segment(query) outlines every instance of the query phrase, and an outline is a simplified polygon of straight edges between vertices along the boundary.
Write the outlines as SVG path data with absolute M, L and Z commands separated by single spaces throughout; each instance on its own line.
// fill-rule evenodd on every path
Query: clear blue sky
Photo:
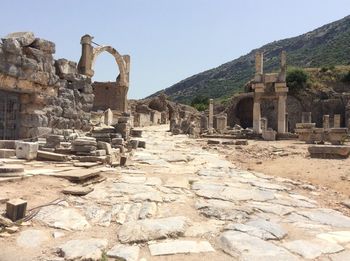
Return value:
M 95 36 L 94 41 L 100 44 L 113 45 L 121 54 L 131 54 L 131 77 L 129 98 L 142 98 L 194 74 L 217 66 L 247 53 L 251 50 L 271 41 L 298 35 L 344 17 L 350 14 L 350 4 L 349 0 L 210 0 L 94 0 L 1 0 L 1 16 L 0 37 L 15 31 L 33 31 L 37 36 L 56 42 L 56 51 L 55 58 L 65 58 L 78 62 L 80 55 L 80 37 L 87 33 Z M 105 81 L 114 81 L 117 75 L 117 67 L 112 57 L 108 54 L 101 54 L 96 63 L 94 80 Z

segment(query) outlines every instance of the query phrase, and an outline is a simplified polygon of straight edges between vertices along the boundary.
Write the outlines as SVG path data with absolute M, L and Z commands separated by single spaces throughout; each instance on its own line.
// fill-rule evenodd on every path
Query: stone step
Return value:
M 69 159 L 69 157 L 67 155 L 61 154 L 50 152 L 39 150 L 37 156 L 38 159 L 40 159 L 52 161 L 68 161 Z
M 2 148 L 1 150 L 0 148 L 0 158 L 8 158 L 15 157 L 16 155 L 16 150 L 14 149 L 6 149 Z
M 19 173 L 24 172 L 24 167 L 20 165 L 6 165 L 4 166 L 0 166 L 0 173 Z

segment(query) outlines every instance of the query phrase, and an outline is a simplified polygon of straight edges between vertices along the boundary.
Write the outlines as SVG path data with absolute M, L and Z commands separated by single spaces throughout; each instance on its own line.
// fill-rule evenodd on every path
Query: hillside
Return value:
M 350 15 L 340 20 L 323 26 L 315 30 L 296 37 L 275 41 L 252 51 L 244 56 L 224 64 L 216 68 L 194 75 L 175 84 L 164 90 L 167 95 L 173 100 L 183 103 L 188 103 L 195 97 L 199 95 L 217 99 L 223 99 L 243 90 L 244 84 L 251 79 L 254 73 L 254 53 L 258 50 L 264 52 L 265 61 L 264 62 L 266 71 L 276 70 L 279 65 L 279 55 L 282 50 L 286 50 L 288 55 L 287 61 L 289 66 L 312 67 L 317 67 L 337 65 L 350 65 Z M 158 92 L 150 96 L 158 95 Z

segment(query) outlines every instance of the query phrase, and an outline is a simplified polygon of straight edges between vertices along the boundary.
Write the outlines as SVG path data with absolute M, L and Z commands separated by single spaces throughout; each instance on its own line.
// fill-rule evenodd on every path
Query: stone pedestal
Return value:
M 268 141 L 272 141 L 276 140 L 276 131 L 272 130 L 262 130 L 262 136 L 264 140 Z
M 255 133 L 261 133 L 261 111 L 260 100 L 254 100 L 253 111 L 253 129 Z
M 201 130 L 204 131 L 208 130 L 208 117 L 204 114 L 201 115 L 200 126 Z
M 261 129 L 262 131 L 267 130 L 268 126 L 268 119 L 264 117 L 262 117 L 261 120 Z
M 287 96 L 283 95 L 279 95 L 278 98 L 278 133 L 285 133 L 286 131 L 286 100 Z
M 6 216 L 14 222 L 21 219 L 25 217 L 27 205 L 27 202 L 21 199 L 15 199 L 8 201 L 6 204 Z
M 323 128 L 326 130 L 330 128 L 330 123 L 329 119 L 330 119 L 329 115 L 323 115 Z
M 341 124 L 341 115 L 339 114 L 334 114 L 334 122 L 333 127 L 336 128 L 340 128 Z
M 311 112 L 302 112 L 302 123 L 311 123 L 312 121 Z
M 216 129 L 219 133 L 220 132 L 224 131 L 227 127 L 227 117 L 224 115 L 219 115 L 217 116 L 216 117 Z
M 16 143 L 16 156 L 19 160 L 20 159 L 32 160 L 37 158 L 38 148 L 39 150 L 39 145 L 38 143 L 30 142 L 23 142 L 19 141 L 17 142 Z
M 213 99 L 210 99 L 209 102 L 209 109 L 208 124 L 208 131 L 211 135 L 213 132 L 213 122 L 214 112 L 213 103 Z
M 333 145 L 339 145 L 343 143 L 348 133 L 348 132 L 347 128 L 331 128 L 327 134 L 327 141 L 328 141 Z

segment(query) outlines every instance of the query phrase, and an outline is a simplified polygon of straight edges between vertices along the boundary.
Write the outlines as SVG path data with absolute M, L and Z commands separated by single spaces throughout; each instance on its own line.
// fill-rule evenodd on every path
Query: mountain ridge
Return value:
M 207 97 L 217 99 L 225 99 L 244 89 L 244 85 L 254 76 L 254 55 L 256 51 L 260 51 L 264 52 L 264 70 L 268 72 L 277 70 L 279 66 L 279 55 L 282 50 L 287 51 L 287 62 L 288 66 L 304 67 L 317 67 L 337 65 L 350 65 L 350 15 L 339 20 L 322 26 L 316 29 L 297 36 L 271 42 L 253 50 L 246 54 L 238 58 L 220 65 L 216 67 L 199 73 L 186 78 L 167 88 L 148 96 L 153 97 L 163 92 L 175 101 L 188 104 L 197 96 Z

